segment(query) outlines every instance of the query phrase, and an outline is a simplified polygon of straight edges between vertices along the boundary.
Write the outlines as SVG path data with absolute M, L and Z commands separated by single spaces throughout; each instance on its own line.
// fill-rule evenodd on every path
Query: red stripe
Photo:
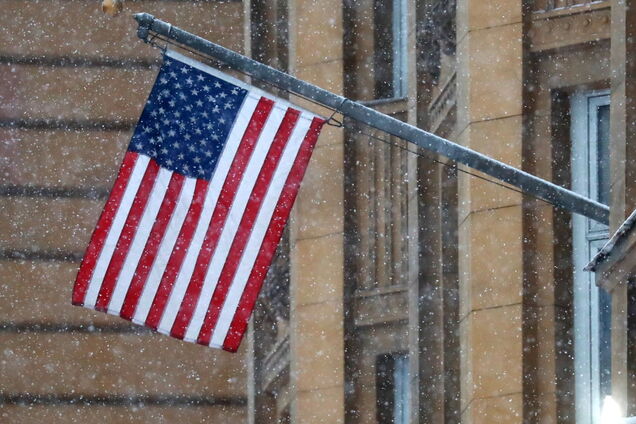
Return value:
M 172 329 L 171 336 L 182 339 L 185 334 L 185 330 L 191 319 L 204 282 L 208 267 L 227 217 L 230 208 L 250 157 L 275 102 L 265 98 L 261 98 L 256 107 L 240 143 L 225 180 L 216 205 L 189 284 Z
M 289 108 L 273 140 L 247 203 L 235 237 L 220 275 L 219 280 L 209 306 L 201 329 L 198 338 L 198 343 L 209 345 L 211 334 L 216 325 L 220 311 L 225 301 L 230 286 L 233 281 L 245 247 L 250 236 L 259 211 L 285 146 L 299 117 L 300 112 Z
M 320 131 L 325 121 L 319 118 L 314 118 L 309 130 L 304 139 L 288 177 L 266 233 L 264 240 L 245 288 L 223 345 L 223 349 L 234 353 L 238 348 L 246 329 L 248 321 L 277 247 L 283 232 L 284 227 L 288 218 Z
M 203 208 L 203 205 L 209 184 L 208 180 L 197 180 L 192 201 L 169 259 L 146 320 L 146 325 L 156 330 L 160 322 L 165 307 L 192 239 Z
M 185 179 L 183 175 L 177 173 L 173 173 L 154 224 L 130 285 L 120 312 L 120 316 L 131 321 L 134 314 L 141 294 L 157 254 L 160 245 L 165 233 L 184 183 Z
M 133 170 L 138 154 L 134 152 L 128 151 L 125 156 L 117 177 L 112 189 L 108 200 L 105 205 L 84 256 L 76 280 L 73 291 L 72 300 L 72 304 L 81 306 L 83 305 L 88 286 L 92 277 L 97 260 L 99 257 L 117 211 L 119 207 L 128 182 Z
M 156 177 L 159 170 L 159 166 L 154 160 L 150 160 L 134 199 L 132 205 L 112 256 L 97 298 L 95 309 L 101 311 L 106 311 L 111 299 L 114 288 L 133 239 L 138 227 L 139 222 L 144 211 L 149 197 L 155 182 Z

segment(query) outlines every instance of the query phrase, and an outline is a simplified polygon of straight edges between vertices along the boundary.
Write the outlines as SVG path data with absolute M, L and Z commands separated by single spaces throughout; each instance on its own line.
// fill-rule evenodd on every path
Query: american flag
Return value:
M 275 251 L 324 120 L 178 53 L 168 51 L 133 136 L 115 182 L 81 264 L 72 295 L 73 304 L 113 314 L 180 339 L 236 352 Z

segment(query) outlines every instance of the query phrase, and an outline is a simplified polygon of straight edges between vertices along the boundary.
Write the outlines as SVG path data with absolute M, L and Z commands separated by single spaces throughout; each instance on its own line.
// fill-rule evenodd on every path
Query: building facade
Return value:
M 328 127 L 319 142 L 281 248 L 251 324 L 248 352 L 248 417 L 252 423 L 317 422 L 384 423 L 599 423 L 603 399 L 612 394 L 626 413 L 634 414 L 633 368 L 627 288 L 609 291 L 596 285 L 594 274 L 582 270 L 634 207 L 630 150 L 631 70 L 631 13 L 623 1 L 448 1 L 376 0 L 309 2 L 289 0 L 244 2 L 246 52 L 265 63 L 611 206 L 611 223 L 597 223 L 484 179 L 488 177 L 345 118 L 344 129 Z
M 106 422 L 110 423 L 243 422 L 246 409 L 244 353 L 232 354 L 185 343 L 145 331 L 121 319 L 71 305 L 71 293 L 77 269 L 157 72 L 160 53 L 137 39 L 132 12 L 147 11 L 241 52 L 243 7 L 240 2 L 145 1 L 128 3 L 120 16 L 112 19 L 102 13 L 99 3 L 73 0 L 39 2 L 11 0 L 2 3 L 0 52 L 0 423 L 33 423 Z
M 0 36 L 0 286 L 0 422 L 61 422 L 102 419 L 119 422 L 382 423 L 599 423 L 603 397 L 612 394 L 627 415 L 636 415 L 635 329 L 630 268 L 611 284 L 595 284 L 612 278 L 582 270 L 634 208 L 633 127 L 635 13 L 621 0 L 349 0 L 139 1 L 126 3 L 123 16 L 108 20 L 95 5 L 78 0 L 5 1 Z M 336 114 L 321 135 L 241 350 L 233 356 L 136 329 L 117 319 L 69 305 L 74 275 L 158 67 L 158 52 L 138 41 L 130 12 L 144 11 L 317 85 L 609 205 L 610 226 L 591 221 L 497 184 L 483 175 Z M 270 87 L 273 92 L 329 117 L 333 112 Z

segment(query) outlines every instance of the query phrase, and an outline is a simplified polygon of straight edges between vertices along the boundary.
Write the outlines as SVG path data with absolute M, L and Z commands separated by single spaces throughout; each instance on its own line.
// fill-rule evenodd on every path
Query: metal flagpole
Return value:
M 138 36 L 147 42 L 152 33 L 166 38 L 224 63 L 231 68 L 295 94 L 299 95 L 367 125 L 408 141 L 420 147 L 439 154 L 498 179 L 566 210 L 577 213 L 605 224 L 609 223 L 609 207 L 600 203 L 477 152 L 403 122 L 353 101 L 282 72 L 183 30 L 146 13 L 134 14 L 139 25 Z

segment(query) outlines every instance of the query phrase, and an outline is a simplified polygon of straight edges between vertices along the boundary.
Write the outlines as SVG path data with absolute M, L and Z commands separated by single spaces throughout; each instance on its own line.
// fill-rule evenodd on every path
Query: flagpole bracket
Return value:
M 137 34 L 140 39 L 147 43 L 149 42 L 150 29 L 155 19 L 154 16 L 147 13 L 137 13 L 133 15 L 135 20 L 138 22 L 138 27 Z

